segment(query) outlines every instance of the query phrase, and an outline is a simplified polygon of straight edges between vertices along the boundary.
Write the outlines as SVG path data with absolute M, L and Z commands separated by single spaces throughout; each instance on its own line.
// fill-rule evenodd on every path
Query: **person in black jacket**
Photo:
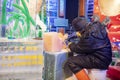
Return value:
M 67 79 L 68 80 L 72 80 L 68 78 L 73 74 L 75 74 L 75 76 L 76 76 L 78 80 L 90 80 L 86 73 L 85 74 L 84 68 L 89 69 L 94 69 L 92 68 L 101 69 L 107 69 L 112 60 L 112 55 L 111 44 L 107 34 L 106 28 L 105 27 L 107 26 L 98 21 L 93 21 L 88 23 L 84 17 L 78 17 L 76 18 L 72 21 L 72 25 L 74 29 L 75 30 L 81 34 L 82 35 L 78 37 L 79 39 L 80 40 L 76 43 L 77 42 L 70 42 L 70 45 L 69 43 L 68 47 L 70 50 L 70 55 L 71 53 L 74 54 L 72 55 L 77 54 L 76 56 L 69 56 L 67 60 L 64 65 L 64 68 L 65 76 Z

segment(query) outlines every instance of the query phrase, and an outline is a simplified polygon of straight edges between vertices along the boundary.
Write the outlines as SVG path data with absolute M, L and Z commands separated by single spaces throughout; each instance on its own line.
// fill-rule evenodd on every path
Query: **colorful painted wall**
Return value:
M 101 13 L 103 12 L 100 12 L 99 3 L 98 5 L 98 0 L 94 0 L 94 14 L 96 14 L 100 16 L 101 20 L 102 21 L 105 17 L 105 15 Z M 116 25 L 120 25 L 120 14 L 117 15 L 111 16 L 110 15 L 111 20 L 111 24 Z M 109 7 L 108 6 L 108 8 L 109 8 Z
M 111 20 L 111 22 L 112 23 L 108 24 L 107 29 L 108 27 L 108 34 L 111 41 L 111 42 L 115 42 L 118 41 L 116 42 L 120 41 L 120 14 L 116 14 L 118 15 L 110 16 L 109 16 Z M 96 15 L 100 16 L 100 20 L 101 22 L 104 18 L 105 19 L 106 16 L 100 11 L 100 6 L 98 2 L 100 1 L 98 0 L 94 0 L 94 14 L 98 14 Z M 109 7 L 105 9 L 111 10 L 111 8 Z M 110 0 L 112 1 L 114 0 Z M 118 3 L 117 1 L 116 3 Z M 113 5 L 112 7 L 114 7 Z M 119 2 L 120 4 L 120 1 Z M 107 4 L 107 3 L 106 2 L 106 4 Z M 106 7 L 107 7 L 107 6 L 106 5 Z

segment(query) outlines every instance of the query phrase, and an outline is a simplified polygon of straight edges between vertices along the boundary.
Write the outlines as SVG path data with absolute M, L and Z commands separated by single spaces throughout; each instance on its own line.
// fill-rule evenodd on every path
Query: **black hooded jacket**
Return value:
M 73 52 L 79 54 L 86 54 L 91 55 L 98 58 L 99 59 L 105 61 L 103 60 L 107 60 L 109 64 L 111 62 L 112 58 L 112 53 L 110 40 L 109 40 L 107 32 L 105 28 L 105 25 L 104 25 L 99 22 L 93 22 L 86 26 L 84 26 L 84 32 L 83 30 L 82 35 L 83 36 L 79 37 L 79 39 L 78 43 L 74 43 L 73 41 L 73 43 L 69 45 L 69 47 L 72 53 Z M 79 26 L 81 25 L 83 24 L 79 24 Z

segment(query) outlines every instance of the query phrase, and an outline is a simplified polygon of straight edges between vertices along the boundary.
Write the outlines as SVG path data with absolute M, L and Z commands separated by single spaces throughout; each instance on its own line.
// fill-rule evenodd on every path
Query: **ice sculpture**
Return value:
M 46 31 L 47 27 L 45 23 L 46 23 L 46 0 L 37 0 L 37 4 L 36 15 L 36 24 L 40 26 L 43 32 Z
M 52 52 L 56 52 L 61 51 L 63 44 L 62 45 L 62 40 L 58 37 L 58 33 L 56 32 L 47 32 L 45 33 L 44 33 L 43 37 L 44 43 L 44 47 L 45 51 Z

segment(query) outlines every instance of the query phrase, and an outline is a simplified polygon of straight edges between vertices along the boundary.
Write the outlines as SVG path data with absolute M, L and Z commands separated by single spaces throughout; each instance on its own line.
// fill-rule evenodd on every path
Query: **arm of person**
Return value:
M 82 51 L 79 46 L 79 45 L 72 42 L 68 44 L 68 47 L 71 52 L 79 53 L 83 52 Z
M 70 43 L 68 46 L 68 47 L 72 53 L 73 52 L 74 52 L 78 54 L 83 54 L 87 53 L 85 54 L 89 53 L 93 53 L 97 50 L 95 49 L 93 49 L 92 46 L 90 47 L 87 46 L 83 48 L 84 47 L 79 47 L 81 46 L 77 43 L 78 44 L 74 43 Z

